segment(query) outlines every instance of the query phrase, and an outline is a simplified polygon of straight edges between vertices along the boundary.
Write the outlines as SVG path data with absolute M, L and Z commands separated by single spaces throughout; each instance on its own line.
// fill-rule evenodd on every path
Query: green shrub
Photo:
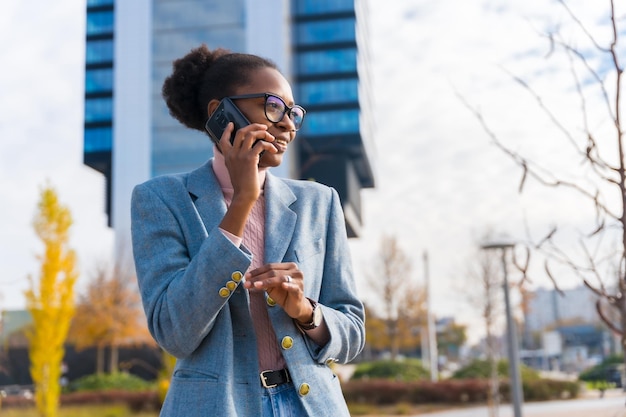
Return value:
M 141 411 L 156 410 L 160 409 L 161 404 L 158 398 L 158 394 L 155 390 L 151 391 L 138 391 L 116 390 L 105 390 L 101 391 L 84 391 L 65 394 L 61 396 L 61 402 L 62 406 L 81 405 L 125 404 L 130 411 Z
M 587 388 L 591 390 L 606 391 L 606 390 L 616 388 L 616 384 L 611 382 L 606 381 L 602 381 L 595 380 L 586 382 Z
M 603 381 L 616 383 L 621 380 L 621 372 L 620 367 L 623 363 L 624 358 L 620 355 L 613 355 L 606 358 L 599 364 L 580 373 L 579 380 L 588 382 L 597 381 Z
M 426 379 L 430 377 L 430 373 L 422 366 L 421 361 L 414 359 L 406 359 L 401 361 L 383 360 L 358 364 L 351 379 L 384 379 L 400 381 L 414 381 Z
M 114 390 L 137 391 L 152 389 L 154 384 L 148 382 L 136 376 L 123 372 L 117 372 L 119 373 L 107 374 L 93 374 L 78 379 L 69 384 L 69 391 L 99 391 Z
M 478 378 L 483 379 L 489 379 L 491 375 L 491 364 L 485 360 L 474 360 L 464 367 L 456 371 L 452 376 L 453 379 L 474 379 Z M 532 381 L 540 379 L 539 373 L 533 369 L 521 364 L 520 369 L 521 377 L 522 381 Z M 509 366 L 507 360 L 501 360 L 497 362 L 497 374 L 501 377 L 508 377 L 509 373 Z
M 402 403 L 407 404 L 458 404 L 484 402 L 486 398 L 486 394 L 488 387 L 488 382 L 479 380 L 447 380 L 435 382 L 427 381 L 411 381 L 407 382 L 378 379 L 370 380 L 350 380 L 342 385 L 343 395 L 350 404 L 366 404 L 384 406 Z
M 491 374 L 491 365 L 489 361 L 481 360 L 474 360 L 467 365 L 457 370 L 452 376 L 453 379 L 466 379 L 479 378 L 486 379 L 490 378 Z M 506 368 L 506 364 L 503 364 L 503 361 L 500 361 L 496 364 L 497 368 L 497 372 L 499 376 L 503 376 L 508 372 Z
M 435 382 L 427 381 L 411 381 L 407 382 L 386 380 L 382 379 L 358 380 L 351 380 L 342 384 L 343 395 L 350 404 L 385 406 L 396 404 L 467 404 L 484 403 L 487 399 L 487 393 L 489 389 L 489 381 L 485 379 L 471 379 L 443 380 Z M 542 401 L 554 399 L 575 398 L 579 395 L 580 386 L 578 382 L 541 379 L 523 381 L 524 399 L 528 401 Z M 510 394 L 510 386 L 507 380 L 500 383 L 500 391 L 502 398 L 506 401 L 511 401 Z
M 580 389 L 580 384 L 575 381 L 568 381 L 545 379 L 537 379 L 539 380 L 527 381 L 522 382 L 523 387 L 524 399 L 530 401 L 540 401 L 555 400 L 567 398 L 575 398 L 579 395 Z

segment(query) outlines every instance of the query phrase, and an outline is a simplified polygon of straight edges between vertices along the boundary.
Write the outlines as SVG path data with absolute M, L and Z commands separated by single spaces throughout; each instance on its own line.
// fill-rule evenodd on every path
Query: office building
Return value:
M 528 309 L 524 315 L 524 332 L 522 336 L 523 349 L 520 354 L 522 361 L 528 365 L 543 369 L 558 369 L 577 373 L 611 355 L 621 352 L 619 340 L 602 321 L 596 309 L 596 305 L 599 297 L 583 285 L 559 291 L 555 289 L 540 288 L 530 293 Z
M 597 296 L 587 288 L 583 286 L 579 286 L 574 288 L 559 291 L 549 288 L 539 288 L 530 294 L 529 306 L 524 318 L 526 330 L 532 332 L 539 332 L 549 330 L 567 324 L 592 324 L 599 325 L 601 321 L 596 309 Z
M 164 78 L 171 72 L 172 61 L 201 44 L 260 55 L 272 59 L 292 83 L 296 100 L 308 110 L 305 124 L 283 164 L 271 172 L 280 176 L 311 179 L 333 186 L 339 191 L 344 209 L 349 236 L 357 236 L 361 225 L 360 188 L 375 186 L 371 163 L 372 145 L 368 114 L 369 106 L 365 40 L 366 22 L 365 2 L 357 0 L 293 0 L 235 0 L 229 1 L 207 0 L 87 0 L 84 162 L 106 176 L 107 214 L 118 239 L 128 237 L 130 195 L 134 185 L 157 175 L 191 170 L 203 164 L 212 154 L 212 145 L 207 135 L 184 128 L 168 114 L 160 92 Z

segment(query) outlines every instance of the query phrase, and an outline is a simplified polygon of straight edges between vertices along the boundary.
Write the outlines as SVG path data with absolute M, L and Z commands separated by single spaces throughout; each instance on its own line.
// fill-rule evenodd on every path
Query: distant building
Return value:
M 521 337 L 523 348 L 520 354 L 521 358 L 526 364 L 540 369 L 578 372 L 597 363 L 609 355 L 619 352 L 619 345 L 596 311 L 597 296 L 583 285 L 572 289 L 563 290 L 562 295 L 554 289 L 540 289 L 530 294 L 529 308 L 526 314 Z
M 547 289 L 541 288 L 531 293 L 529 303 L 528 312 L 525 317 L 525 330 L 531 332 L 542 331 L 558 323 L 600 323 L 600 319 L 596 310 L 596 302 L 598 297 L 587 288 L 582 286 L 571 289 L 563 290 L 563 296 L 553 289 Z
M 6 311 L 2 311 L 0 317 L 0 348 L 17 347 L 23 347 L 29 345 L 25 335 L 26 329 L 32 325 L 32 317 L 29 311 L 25 310 L 10 310 Z
M 365 42 L 367 26 L 366 2 L 351 0 L 277 0 L 271 1 L 245 0 L 189 0 L 182 2 L 159 0 L 87 0 L 85 86 L 84 163 L 102 173 L 106 179 L 106 212 L 119 244 L 129 233 L 131 189 L 137 184 L 157 175 L 191 170 L 203 164 L 212 154 L 212 145 L 207 135 L 183 127 L 169 115 L 160 93 L 163 80 L 171 71 L 172 61 L 205 42 L 210 48 L 223 47 L 238 52 L 254 53 L 272 59 L 293 83 L 295 99 L 308 110 L 304 126 L 282 166 L 272 171 L 280 176 L 315 180 L 337 188 L 346 216 L 346 224 L 349 236 L 358 236 L 361 226 L 360 189 L 375 186 L 371 157 L 373 152 L 367 60 L 368 54 Z

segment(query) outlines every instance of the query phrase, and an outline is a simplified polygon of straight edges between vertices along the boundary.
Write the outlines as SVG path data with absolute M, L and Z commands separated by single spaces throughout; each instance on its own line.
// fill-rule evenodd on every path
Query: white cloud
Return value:
M 0 89 L 3 93 L 0 103 L 0 194 L 4 196 L 0 208 L 0 252 L 2 256 L 2 275 L 0 279 L 0 306 L 4 308 L 20 308 L 24 306 L 23 295 L 28 275 L 38 275 L 38 266 L 34 255 L 41 253 L 41 246 L 32 229 L 31 223 L 39 196 L 39 189 L 48 181 L 56 188 L 63 203 L 68 205 L 74 216 L 74 223 L 71 244 L 78 252 L 81 269 L 88 271 L 95 259 L 107 258 L 113 237 L 106 227 L 106 220 L 103 213 L 104 185 L 101 175 L 82 165 L 82 139 L 85 3 L 66 0 L 51 3 L 40 0 L 13 0 L 4 5 L 0 26 L 0 60 L 3 64 Z

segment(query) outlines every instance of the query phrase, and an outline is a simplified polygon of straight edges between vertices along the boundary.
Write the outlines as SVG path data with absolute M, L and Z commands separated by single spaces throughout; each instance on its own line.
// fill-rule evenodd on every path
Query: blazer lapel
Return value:
M 281 179 L 274 176 L 268 172 L 265 187 L 266 208 L 265 229 L 265 263 L 282 262 L 291 241 L 295 227 L 297 215 L 289 206 L 298 199 L 291 190 Z M 197 209 L 198 213 L 208 232 L 217 227 L 227 209 L 219 183 L 212 170 L 212 160 L 190 173 L 187 184 L 187 189 Z
M 268 172 L 265 187 L 266 208 L 265 229 L 265 263 L 282 262 L 285 254 L 291 242 L 295 227 L 297 215 L 290 207 L 297 199 L 295 195 L 287 185 L 281 179 L 274 176 Z
M 195 205 L 199 215 L 208 232 L 218 226 L 221 219 L 226 212 L 226 206 L 219 183 L 212 170 L 212 159 L 206 164 L 190 173 L 187 184 L 187 188 L 191 198 Z

